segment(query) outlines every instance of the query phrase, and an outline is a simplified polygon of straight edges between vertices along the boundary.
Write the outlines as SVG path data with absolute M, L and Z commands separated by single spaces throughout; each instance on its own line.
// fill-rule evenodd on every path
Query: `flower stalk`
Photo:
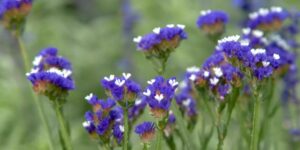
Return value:
M 259 125 L 260 121 L 259 120 L 260 118 L 261 96 L 258 89 L 255 89 L 254 93 L 253 91 L 254 99 L 255 99 L 254 102 L 253 118 L 252 123 L 251 140 L 250 150 L 257 150 L 259 146 L 258 144 L 259 142 L 259 135 L 258 131 L 259 129 Z

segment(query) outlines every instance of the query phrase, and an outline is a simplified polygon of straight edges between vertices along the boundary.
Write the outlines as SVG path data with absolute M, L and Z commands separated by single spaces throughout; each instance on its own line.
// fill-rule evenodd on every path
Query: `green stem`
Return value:
M 62 110 L 62 106 L 59 102 L 59 99 L 56 99 L 54 102 L 55 110 L 58 121 L 59 122 L 60 130 L 59 130 L 61 134 L 62 140 L 62 141 L 64 145 L 62 145 L 63 149 L 70 150 L 74 149 L 72 147 L 71 141 L 68 130 L 66 121 L 63 114 Z
M 123 150 L 127 150 L 128 148 L 129 139 L 129 135 L 128 130 L 129 132 L 128 116 L 128 112 L 127 105 L 124 109 L 124 139 Z
M 148 144 L 147 143 L 143 143 L 143 150 L 148 150 Z
M 260 96 L 258 92 L 259 91 L 254 91 L 255 102 L 254 102 L 253 119 L 252 126 L 251 137 L 251 141 L 250 150 L 257 150 L 259 146 L 258 144 L 259 136 L 258 131 L 259 127 L 260 111 Z
M 157 122 L 157 126 L 158 132 L 156 140 L 156 145 L 155 150 L 161 150 L 162 143 L 161 140 L 162 142 L 163 132 L 163 128 L 162 130 L 159 126 L 159 122 Z
M 174 99 L 172 102 L 171 108 L 172 106 L 172 110 L 176 118 L 176 120 L 179 120 L 175 123 L 178 123 L 179 128 L 179 132 L 182 134 L 183 138 L 184 141 L 188 150 L 194 150 L 195 148 L 193 144 L 193 140 L 190 139 L 189 137 L 190 137 L 187 129 L 184 124 L 184 119 L 181 114 L 178 107 L 177 106 L 176 102 Z
M 46 131 L 49 147 L 50 150 L 54 150 L 54 143 L 51 135 L 51 131 L 50 128 L 49 123 L 46 116 L 45 111 L 37 95 L 31 89 L 31 94 L 35 104 L 38 110 L 39 115 L 42 121 L 42 123 Z M 29 62 L 27 53 L 24 42 L 20 36 L 16 36 L 17 42 L 18 40 L 19 47 L 23 60 L 25 72 L 28 71 L 29 71 Z

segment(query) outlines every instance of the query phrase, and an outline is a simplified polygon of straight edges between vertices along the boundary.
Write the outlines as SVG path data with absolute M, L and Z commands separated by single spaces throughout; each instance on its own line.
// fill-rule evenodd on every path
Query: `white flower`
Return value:
M 129 73 L 124 73 L 122 74 L 123 76 L 126 80 L 130 78 L 131 76 L 131 74 Z
M 163 94 L 156 94 L 154 98 L 158 101 L 159 101 L 159 102 L 163 100 L 164 97 Z
M 141 41 L 142 37 L 143 36 L 139 36 L 134 38 L 133 37 L 133 42 L 138 43 Z
M 207 15 L 207 14 L 211 13 L 211 10 L 203 10 L 201 11 L 200 12 L 201 16 Z
M 254 13 L 249 14 L 249 18 L 253 20 L 254 19 L 255 19 L 259 16 L 258 13 L 254 12 Z
M 264 34 L 262 31 L 258 30 L 253 30 L 252 33 L 252 35 L 258 38 L 262 37 Z
M 273 57 L 275 60 L 279 60 L 280 59 L 280 55 L 275 53 L 274 52 Z
M 283 9 L 281 7 L 277 7 L 273 6 L 272 8 L 271 6 L 271 11 L 274 12 L 282 12 Z
M 200 70 L 200 68 L 195 66 L 194 66 L 187 68 L 187 72 L 192 73 L 199 72 Z
M 177 24 L 177 28 L 178 27 L 182 29 L 185 29 L 185 25 L 179 24 Z
M 106 81 L 110 81 L 114 80 L 115 76 L 112 74 L 108 77 L 104 77 L 104 78 Z
M 157 27 L 153 29 L 153 31 L 155 34 L 159 34 L 160 33 L 160 29 L 161 28 Z
M 242 30 L 243 34 L 247 35 L 250 34 L 251 30 L 250 28 L 243 28 Z
M 209 77 L 210 73 L 208 71 L 204 71 L 203 75 L 204 75 L 205 78 Z
M 152 79 L 146 82 L 151 85 L 155 82 L 155 79 Z
M 265 16 L 268 14 L 269 14 L 269 10 L 265 8 L 260 8 L 258 12 L 260 15 Z
M 220 69 L 222 68 L 216 67 L 214 68 L 213 69 L 214 73 L 217 77 L 221 77 L 223 74 L 222 70 Z
M 34 66 L 38 66 L 42 60 L 44 58 L 42 56 L 38 56 L 36 57 L 35 58 L 33 62 L 32 62 Z
M 183 105 L 187 107 L 190 105 L 191 101 L 191 99 L 187 99 L 183 101 Z
M 119 128 L 121 132 L 124 132 L 124 126 L 122 125 L 120 125 Z
M 175 25 L 173 24 L 169 24 L 167 25 L 166 26 L 166 27 L 171 28 L 175 27 Z
M 90 101 L 93 96 L 94 96 L 93 93 L 91 93 L 84 98 L 88 101 Z
M 266 50 L 261 48 L 257 48 L 259 49 L 251 49 L 251 52 L 253 56 L 254 56 L 258 54 L 265 54 L 266 52 Z
M 210 79 L 210 83 L 213 85 L 216 85 L 219 81 L 219 79 L 215 77 Z
M 30 76 L 30 75 L 38 72 L 40 70 L 37 68 L 32 68 L 30 72 L 25 74 L 26 76 Z
M 262 63 L 264 67 L 265 67 L 269 66 L 270 62 L 267 61 L 263 61 Z
M 148 88 L 145 93 L 144 91 L 143 94 L 143 95 L 148 96 L 152 95 L 151 94 L 151 92 Z
M 115 82 L 116 85 L 120 87 L 121 87 L 125 84 L 125 80 L 123 80 L 117 79 Z
M 141 104 L 142 102 L 142 100 L 141 99 L 137 99 L 135 102 L 136 107 L 137 106 Z
M 196 76 L 197 75 L 193 74 L 188 78 L 192 81 L 195 81 L 196 80 Z
M 88 127 L 92 124 L 91 123 L 90 121 L 86 121 L 82 123 L 83 127 Z
M 169 79 L 169 84 L 173 87 L 177 86 L 178 84 L 178 82 L 174 79 L 170 80 Z

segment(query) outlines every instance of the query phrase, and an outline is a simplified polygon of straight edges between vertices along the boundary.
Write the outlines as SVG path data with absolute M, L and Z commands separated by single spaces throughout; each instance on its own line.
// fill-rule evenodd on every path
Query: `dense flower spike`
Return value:
M 25 20 L 26 16 L 30 13 L 32 5 L 32 0 L 2 0 L 0 3 L 0 20 L 1 22 L 4 26 L 6 28 L 9 30 L 14 31 L 21 32 L 22 29 L 25 22 Z
M 109 99 L 105 100 L 101 100 L 97 98 L 98 97 L 93 94 L 89 94 L 89 95 L 85 97 L 85 98 L 89 104 L 93 107 L 93 111 L 87 111 L 85 115 L 86 120 L 83 124 L 83 125 L 92 138 L 98 138 L 100 135 L 101 137 L 102 142 L 106 142 L 109 141 L 111 135 L 111 131 L 113 128 L 115 123 L 119 124 L 120 126 L 122 122 L 117 122 L 117 116 L 121 116 L 114 110 L 115 103 L 114 100 Z M 122 136 L 120 135 L 119 130 L 115 129 L 114 131 L 114 135 L 118 141 L 120 141 Z
M 238 68 L 237 68 L 232 65 L 225 59 L 225 55 L 222 51 L 217 51 L 207 59 L 204 63 L 202 67 L 202 69 L 194 69 L 188 68 L 187 71 L 187 78 L 194 82 L 197 87 L 209 87 L 215 95 L 216 94 L 220 99 L 224 99 L 224 97 L 228 94 L 229 94 L 233 87 L 240 87 L 241 81 L 243 75 Z
M 154 138 L 155 134 L 155 124 L 152 122 L 144 122 L 136 126 L 135 131 L 135 133 L 139 135 L 143 143 L 148 143 Z
M 197 26 L 203 30 L 206 34 L 210 34 L 211 35 L 223 33 L 225 30 L 225 26 L 229 19 L 228 15 L 225 12 L 217 10 L 207 10 L 205 11 L 201 11 L 200 14 L 201 14 L 198 19 L 197 22 Z
M 160 27 L 154 28 L 152 33 L 146 34 L 144 37 L 140 36 L 136 37 L 133 41 L 137 43 L 137 48 L 140 50 L 150 53 L 159 53 L 162 51 L 171 51 L 173 50 L 179 45 L 180 41 L 187 38 L 187 35 L 184 30 L 185 26 L 180 24 L 176 25 L 172 24 L 170 24 L 165 27 L 161 28 Z
M 149 81 L 148 82 L 149 85 L 143 93 L 144 97 L 149 105 L 151 109 L 152 115 L 157 118 L 164 118 L 167 114 L 169 110 L 171 103 L 171 102 L 174 97 L 176 88 L 178 87 L 178 83 L 175 78 L 171 78 L 165 81 L 164 77 L 158 76 L 156 78 Z
M 75 87 L 74 82 L 71 76 L 72 74 L 72 70 L 70 62 L 66 59 L 60 56 L 57 56 L 57 49 L 55 48 L 46 48 L 40 52 L 33 62 L 33 68 L 30 73 L 26 74 L 27 78 L 33 85 L 33 89 L 38 93 L 44 95 L 48 97 L 52 100 L 55 98 L 58 98 L 67 94 L 69 90 L 73 90 Z
M 284 10 L 280 7 L 271 7 L 270 9 L 262 8 L 257 11 L 250 14 L 249 15 L 249 19 L 248 24 L 249 28 L 254 29 L 258 29 L 266 31 L 270 31 L 277 30 L 281 28 L 283 23 L 285 20 L 285 19 L 289 17 L 289 14 Z
M 116 77 L 115 75 L 111 75 L 108 77 L 106 77 L 102 80 L 101 81 L 102 86 L 104 87 L 110 97 L 111 97 L 119 102 L 123 103 L 122 106 L 126 102 L 128 101 L 130 104 L 130 106 L 132 102 L 133 104 L 141 90 L 140 85 L 138 84 L 134 81 L 130 79 L 131 75 L 130 73 L 123 73 L 123 76 L 121 77 Z

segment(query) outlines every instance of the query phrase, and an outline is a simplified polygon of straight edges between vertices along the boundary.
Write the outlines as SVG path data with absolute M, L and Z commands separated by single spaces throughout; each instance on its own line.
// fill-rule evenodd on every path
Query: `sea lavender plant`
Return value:
M 184 32 L 185 25 L 177 24 L 178 25 L 170 24 L 169 24 L 165 26 L 167 27 L 159 28 L 161 27 L 154 28 L 152 33 L 147 34 L 143 36 L 139 36 L 133 39 L 134 42 L 137 43 L 137 49 L 141 51 L 145 54 L 146 58 L 152 61 L 156 67 L 156 71 L 160 74 L 162 74 L 165 70 L 166 63 L 171 53 L 175 51 L 175 50 L 179 45 L 181 41 L 182 40 L 187 39 L 187 35 L 185 31 Z
M 200 15 L 196 23 L 198 27 L 199 28 L 204 31 L 205 34 L 209 37 L 214 39 L 218 39 L 225 31 L 225 26 L 227 23 L 229 19 L 229 17 L 226 12 L 218 10 L 205 10 L 200 12 Z
M 33 62 L 33 67 L 31 71 L 26 74 L 28 80 L 32 83 L 33 89 L 37 94 L 43 95 L 49 98 L 53 104 L 54 109 L 60 126 L 59 132 L 62 143 L 62 147 L 68 149 L 68 150 L 72 149 L 72 146 L 70 138 L 70 134 L 68 130 L 67 123 L 64 117 L 63 112 L 63 106 L 66 102 L 66 98 L 70 90 L 73 90 L 75 87 L 74 82 L 71 76 L 72 74 L 72 70 L 70 62 L 66 59 L 62 57 L 57 55 L 57 49 L 50 47 L 42 50 L 36 57 Z

